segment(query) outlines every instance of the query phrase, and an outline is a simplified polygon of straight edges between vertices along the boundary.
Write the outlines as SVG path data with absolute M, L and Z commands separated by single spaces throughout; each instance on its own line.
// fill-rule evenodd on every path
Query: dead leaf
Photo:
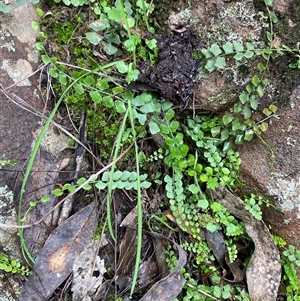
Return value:
M 73 267 L 73 277 L 72 290 L 73 294 L 72 297 L 72 301 L 92 301 L 91 296 L 100 290 L 101 292 L 101 285 L 103 281 L 103 275 L 106 271 L 106 268 L 104 266 L 104 260 L 97 256 L 100 247 L 101 247 L 108 243 L 104 235 L 102 237 L 96 240 L 91 241 L 77 257 L 74 262 Z
M 279 286 L 281 278 L 281 265 L 279 252 L 273 240 L 268 228 L 262 220 L 255 219 L 245 208 L 245 203 L 224 187 L 218 187 L 217 189 L 208 191 L 215 200 L 219 202 L 232 214 L 243 221 L 245 224 L 246 230 L 249 236 L 253 241 L 255 246 L 255 250 L 249 263 L 246 271 L 247 285 L 250 297 L 252 301 L 276 301 Z
M 181 246 L 170 240 L 164 236 L 158 233 L 152 232 L 146 232 L 150 235 L 157 239 L 161 239 L 170 241 L 174 244 L 178 251 L 178 262 L 176 266 L 172 272 L 167 276 L 156 283 L 151 288 L 143 297 L 140 301 L 172 301 L 178 296 L 182 289 L 186 281 L 180 273 L 180 270 L 186 265 L 187 257 L 186 253 L 181 247 Z
M 30 206 L 30 201 L 39 201 L 44 196 L 50 195 L 49 200 L 45 203 L 38 203 L 26 216 L 26 223 L 30 224 L 34 223 L 47 214 L 54 206 L 57 201 L 57 197 L 50 194 L 58 180 L 60 170 L 67 166 L 70 160 L 67 158 L 57 162 L 52 156 L 51 154 L 41 147 L 37 157 L 34 162 L 31 173 L 26 186 L 26 192 L 24 195 L 22 205 L 22 213 L 24 214 Z M 36 226 L 24 230 L 24 238 L 30 252 L 33 256 L 37 255 L 41 245 L 43 245 L 48 236 L 49 230 L 57 225 L 57 212 L 54 212 L 47 217 L 44 222 Z
M 96 227 L 97 211 L 94 203 L 87 206 L 68 219 L 55 230 L 49 237 L 40 251 L 36 259 L 34 267 L 34 274 L 30 276 L 24 286 L 20 295 L 19 301 L 43 301 L 52 295 L 55 290 L 68 276 L 72 271 L 73 264 L 75 259 L 78 255 L 91 240 Z
M 233 280 L 231 280 L 224 278 L 227 281 L 231 283 L 239 283 L 243 281 L 244 279 L 244 275 L 242 271 L 239 267 L 236 262 L 230 262 L 227 248 L 225 244 L 225 240 L 223 234 L 219 231 L 211 232 L 205 229 L 204 232 L 205 234 L 205 238 L 207 243 L 211 249 L 220 266 L 223 268 L 223 271 L 227 271 L 227 267 L 229 268 L 232 274 Z

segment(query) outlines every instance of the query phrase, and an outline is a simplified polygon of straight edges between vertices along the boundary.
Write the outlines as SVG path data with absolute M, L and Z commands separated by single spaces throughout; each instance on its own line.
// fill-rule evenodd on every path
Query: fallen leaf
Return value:
M 69 275 L 72 271 L 74 261 L 77 256 L 92 239 L 92 236 L 96 228 L 97 220 L 97 211 L 94 203 L 90 204 L 69 218 L 62 224 L 50 235 L 37 256 L 33 270 L 34 270 L 34 274 L 29 277 L 22 290 L 18 301 L 43 301 L 51 296 L 55 290 Z
M 73 293 L 72 297 L 72 301 L 92 301 L 91 295 L 92 297 L 96 292 L 101 291 L 101 285 L 103 281 L 103 275 L 106 271 L 106 268 L 104 266 L 104 260 L 97 256 L 100 247 L 101 247 L 108 243 L 104 235 L 102 237 L 96 240 L 91 241 L 77 257 L 74 261 L 73 268 L 73 276 L 72 289 L 71 289 Z
M 170 240 L 164 236 L 158 233 L 152 232 L 148 232 L 146 233 L 157 239 L 161 239 L 170 241 L 174 244 L 178 251 L 178 262 L 176 266 L 172 272 L 167 276 L 162 279 L 152 286 L 150 289 L 143 297 L 140 301 L 172 301 L 178 296 L 182 289 L 186 281 L 180 273 L 180 270 L 186 265 L 187 257 L 186 253 L 181 247 L 181 246 Z
M 253 241 L 255 246 L 255 250 L 247 267 L 246 273 L 247 285 L 251 301 L 276 301 L 279 286 L 281 278 L 281 265 L 279 252 L 273 240 L 268 228 L 262 220 L 255 219 L 245 208 L 245 203 L 224 187 L 218 187 L 217 189 L 208 191 L 214 199 L 220 203 L 232 214 L 243 221 L 247 232 L 249 236 Z
M 55 185 L 58 181 L 59 171 L 66 167 L 70 161 L 68 158 L 58 161 L 49 153 L 41 147 L 39 151 L 38 158 L 35 159 L 30 176 L 27 182 L 26 188 L 26 192 L 24 195 L 22 203 L 22 212 L 23 216 L 27 211 L 26 220 L 26 224 L 30 224 L 34 223 L 47 214 L 55 205 L 57 201 L 57 197 L 49 194 L 53 190 Z M 27 246 L 30 252 L 33 256 L 37 255 L 40 249 L 40 246 L 44 244 L 48 236 L 49 230 L 57 226 L 57 211 L 52 213 L 40 224 L 24 230 L 24 238 Z M 31 201 L 39 201 L 42 197 L 50 195 L 48 201 L 44 203 L 39 203 L 28 212 L 28 209 Z
M 244 275 L 242 271 L 239 267 L 236 262 L 230 262 L 227 248 L 225 244 L 225 240 L 223 234 L 219 231 L 211 232 L 205 229 L 204 232 L 206 241 L 213 253 L 218 262 L 223 269 L 223 271 L 226 271 L 228 266 L 232 274 L 233 279 L 231 280 L 224 278 L 227 281 L 231 283 L 239 283 L 243 281 L 244 279 Z

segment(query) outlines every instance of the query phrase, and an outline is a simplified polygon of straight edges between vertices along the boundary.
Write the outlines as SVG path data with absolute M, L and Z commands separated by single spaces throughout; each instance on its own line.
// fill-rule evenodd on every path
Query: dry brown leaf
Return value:
M 224 187 L 218 187 L 216 190 L 208 190 L 214 199 L 219 202 L 232 214 L 243 221 L 245 224 L 246 230 L 249 236 L 253 241 L 255 245 L 255 250 L 249 263 L 246 271 L 247 285 L 250 297 L 252 301 L 276 301 L 279 286 L 281 278 L 281 265 L 279 252 L 266 225 L 265 225 L 263 221 L 255 219 L 245 208 L 245 203 Z
M 187 260 L 187 256 L 185 251 L 179 245 L 174 242 L 172 242 L 178 250 L 178 262 L 176 266 L 172 272 L 167 276 L 162 279 L 152 286 L 150 290 L 146 293 L 140 301 L 172 301 L 178 296 L 182 289 L 186 281 L 180 273 L 180 271 L 185 265 Z M 164 236 L 158 233 L 150 232 L 146 232 L 150 235 L 157 239 L 161 239 L 171 241 Z
M 49 237 L 40 251 L 36 259 L 34 267 L 34 274 L 30 276 L 24 286 L 20 295 L 19 301 L 43 301 L 52 295 L 55 290 L 68 276 L 72 271 L 74 261 L 77 256 L 91 240 L 97 224 L 97 211 L 94 203 L 91 203 L 68 219 L 55 230 Z
M 31 173 L 26 186 L 26 192 L 24 195 L 22 205 L 22 213 L 24 214 L 30 206 L 30 201 L 39 201 L 44 196 L 50 195 L 49 200 L 45 203 L 37 204 L 26 216 L 26 223 L 31 224 L 37 222 L 42 217 L 46 215 L 54 206 L 57 201 L 57 197 L 50 194 L 58 180 L 60 170 L 67 166 L 70 160 L 68 158 L 58 161 L 55 160 L 51 154 L 41 147 L 37 157 L 34 162 Z M 58 212 L 54 212 L 45 219 L 43 223 L 24 230 L 24 238 L 29 250 L 33 256 L 37 255 L 41 245 L 43 245 L 48 236 L 49 230 L 57 225 L 57 216 L 54 215 Z
M 104 266 L 104 260 L 100 258 L 97 254 L 100 248 L 108 243 L 104 235 L 102 237 L 96 240 L 91 241 L 77 257 L 74 262 L 73 267 L 73 277 L 72 290 L 73 294 L 72 297 L 72 301 L 90 301 L 92 300 L 91 296 L 95 294 L 96 292 L 101 291 L 101 286 L 103 279 L 103 275 L 106 271 L 106 268 Z

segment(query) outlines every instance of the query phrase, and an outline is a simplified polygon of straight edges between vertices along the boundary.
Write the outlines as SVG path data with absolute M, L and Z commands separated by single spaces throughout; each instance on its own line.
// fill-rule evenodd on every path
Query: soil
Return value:
M 199 41 L 194 31 L 189 27 L 181 28 L 174 32 L 173 36 L 161 35 L 158 40 L 159 54 L 158 64 L 154 67 L 151 67 L 149 63 L 145 62 L 139 65 L 140 72 L 139 81 L 150 86 L 150 90 L 155 90 L 168 99 L 172 100 L 182 108 L 186 107 L 187 103 L 197 86 L 198 82 L 196 78 L 200 66 L 200 62 L 194 59 L 193 56 L 194 51 L 199 45 Z

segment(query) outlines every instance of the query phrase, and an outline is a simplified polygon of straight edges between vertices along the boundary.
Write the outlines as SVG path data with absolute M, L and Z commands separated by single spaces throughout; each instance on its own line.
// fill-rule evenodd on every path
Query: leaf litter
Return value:
M 92 203 L 73 215 L 53 231 L 37 255 L 33 269 L 33 274 L 29 277 L 22 290 L 19 300 L 22 301 L 42 301 L 50 297 L 60 285 L 70 274 L 72 272 L 75 259 L 92 240 L 94 232 L 96 228 L 98 215 L 96 207 L 94 203 Z

